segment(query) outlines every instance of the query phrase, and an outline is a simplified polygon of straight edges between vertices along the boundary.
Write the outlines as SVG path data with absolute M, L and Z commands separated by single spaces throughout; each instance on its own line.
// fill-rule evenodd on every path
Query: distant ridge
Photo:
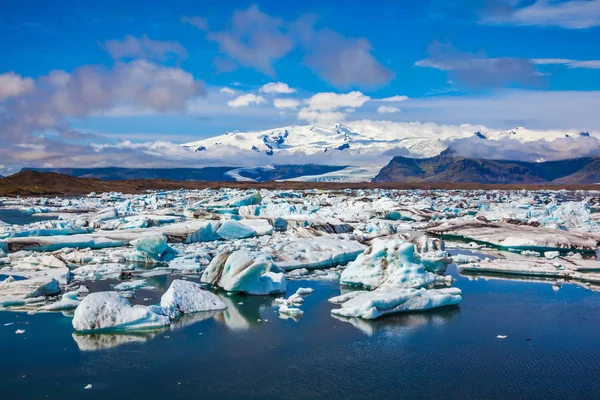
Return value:
M 307 175 L 319 175 L 347 168 L 343 166 L 334 166 L 305 164 L 307 165 L 275 165 L 267 167 L 250 167 L 246 168 L 230 167 L 176 168 L 127 168 L 115 167 L 93 168 L 25 168 L 21 171 L 53 172 L 76 177 L 109 180 L 164 179 L 182 181 L 263 181 L 291 179 Z
M 398 183 L 352 182 L 339 183 L 327 182 L 296 182 L 292 181 L 280 182 L 273 181 L 265 182 L 234 182 L 178 181 L 159 179 L 115 181 L 108 181 L 90 178 L 80 178 L 48 172 L 41 172 L 26 170 L 4 178 L 0 178 L 0 196 L 77 196 L 86 195 L 92 192 L 101 193 L 105 192 L 140 193 L 150 190 L 204 189 L 208 188 L 217 189 L 225 187 L 245 189 L 296 190 L 320 189 L 324 190 L 369 189 L 377 188 L 388 189 L 455 190 L 459 189 L 470 190 L 513 190 L 528 189 L 532 190 L 547 189 L 591 190 L 599 188 L 595 185 L 569 185 L 563 184 L 557 185 L 541 184 L 537 185 L 515 184 L 494 185 L 475 183 L 421 182 Z
M 437 156 L 423 159 L 418 159 L 403 157 L 394 157 L 379 173 L 372 181 L 377 182 L 470 182 L 486 184 L 589 184 L 600 183 L 600 157 L 588 157 L 556 161 L 536 162 L 531 162 L 479 159 L 474 159 L 456 156 L 452 151 L 446 150 Z

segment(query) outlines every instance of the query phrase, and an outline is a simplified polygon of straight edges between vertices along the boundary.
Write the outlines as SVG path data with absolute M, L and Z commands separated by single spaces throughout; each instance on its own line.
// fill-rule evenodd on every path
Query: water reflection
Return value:
M 412 313 L 401 313 L 389 315 L 375 320 L 367 320 L 355 317 L 351 318 L 339 316 L 332 314 L 331 316 L 340 321 L 352 324 L 353 326 L 369 336 L 382 333 L 396 337 L 402 337 L 407 336 L 427 327 L 432 327 L 441 328 L 449 325 L 453 323 L 461 313 L 460 308 L 456 306 L 451 306 L 429 311 Z
M 166 329 L 143 332 L 125 334 L 127 333 L 111 334 L 106 333 L 100 334 L 86 334 L 74 332 L 72 336 L 80 351 L 92 351 L 109 349 L 130 343 L 143 343 L 155 337 L 166 330 Z
M 249 296 L 232 294 L 228 295 L 220 291 L 217 295 L 224 301 L 228 308 L 221 313 L 215 316 L 215 319 L 223 323 L 231 330 L 247 330 L 251 327 L 260 324 L 263 319 L 262 315 L 262 311 L 271 308 L 276 297 L 270 296 Z
M 533 276 L 515 275 L 489 272 L 467 271 L 461 271 L 459 275 L 471 281 L 484 280 L 484 281 L 495 280 L 509 281 L 514 282 L 537 283 L 542 283 L 551 284 L 554 291 L 559 291 L 564 284 L 571 284 L 579 286 L 592 291 L 600 291 L 600 285 L 593 283 L 589 283 L 585 281 L 585 275 L 579 280 L 569 280 L 560 278 L 540 276 Z

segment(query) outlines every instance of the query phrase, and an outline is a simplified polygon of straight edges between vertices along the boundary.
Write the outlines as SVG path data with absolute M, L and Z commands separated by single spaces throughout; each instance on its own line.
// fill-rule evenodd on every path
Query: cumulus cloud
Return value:
M 107 40 L 105 43 L 105 49 L 110 54 L 113 59 L 132 59 L 139 58 L 162 61 L 169 59 L 185 59 L 188 55 L 186 50 L 179 42 L 173 41 L 163 41 L 150 39 L 145 35 L 140 38 L 135 37 L 131 35 L 127 35 L 123 40 Z
M 474 55 L 457 51 L 451 45 L 435 42 L 430 45 L 428 51 L 431 57 L 416 62 L 415 66 L 433 68 L 449 72 L 452 79 L 464 85 L 475 88 L 500 86 L 505 86 L 513 84 L 528 85 L 537 85 L 541 75 L 537 70 L 534 63 L 528 59 L 506 57 L 496 58 L 489 58 L 484 54 Z
M 289 94 L 297 92 L 295 89 L 289 87 L 286 83 L 280 82 L 271 82 L 262 86 L 258 91 L 262 93 L 273 94 Z
M 540 160 L 550 161 L 581 157 L 600 156 L 600 140 L 595 137 L 562 138 L 551 141 L 542 140 L 528 141 L 525 146 L 523 142 L 509 138 L 504 138 L 497 140 L 482 140 L 476 137 L 458 139 L 448 143 L 449 145 L 458 155 L 473 158 L 479 158 L 503 160 L 535 161 Z
M 370 100 L 370 97 L 365 95 L 359 91 L 353 91 L 348 93 L 342 94 L 331 92 L 318 93 L 309 98 L 305 101 L 309 109 L 327 111 L 348 107 L 355 108 L 362 107 L 364 103 Z
M 585 29 L 600 26 L 600 0 L 574 0 L 560 1 L 538 0 L 526 6 L 521 6 L 516 2 L 507 2 L 500 12 L 493 12 L 485 15 L 480 22 L 492 24 L 528 25 L 533 26 L 558 27 L 569 29 Z
M 207 35 L 208 39 L 217 43 L 221 52 L 225 54 L 232 60 L 244 66 L 254 68 L 270 76 L 274 75 L 273 63 L 290 52 L 295 45 L 284 28 L 284 21 L 279 18 L 270 16 L 260 11 L 256 5 L 252 5 L 247 10 L 235 11 L 229 25 L 229 29 L 221 32 L 211 32 Z
M 27 77 L 23 77 L 20 75 L 13 72 L 6 73 L 0 74 L 0 101 L 4 100 L 10 97 L 20 96 L 21 95 L 32 91 L 34 87 L 34 79 Z
M 126 63 L 118 63 L 111 69 L 98 66 L 83 66 L 70 73 L 63 71 L 53 71 L 47 75 L 37 78 L 32 90 L 8 99 L 4 107 L 0 109 L 0 137 L 5 144 L 14 145 L 25 143 L 44 146 L 47 140 L 38 134 L 49 131 L 69 140 L 78 140 L 89 136 L 71 129 L 67 121 L 73 118 L 84 118 L 91 115 L 99 114 L 119 105 L 128 105 L 163 112 L 172 110 L 185 111 L 185 101 L 202 93 L 204 87 L 190 74 L 180 69 L 161 66 L 142 60 Z
M 307 121 L 311 123 L 320 123 L 322 124 L 334 122 L 340 122 L 344 120 L 348 114 L 352 113 L 355 109 L 363 106 L 371 98 L 358 91 L 355 91 L 343 94 L 328 92 L 318 93 L 307 99 L 303 102 L 307 105 L 298 112 L 298 119 Z
M 400 109 L 396 107 L 383 105 L 377 108 L 377 110 L 378 113 L 395 113 L 400 111 Z
M 264 97 L 253 94 L 245 94 L 227 102 L 228 106 L 233 108 L 242 107 L 247 107 L 252 104 L 257 105 L 268 103 Z
M 284 98 L 277 98 L 273 100 L 273 102 L 274 106 L 279 109 L 293 108 L 297 108 L 300 104 L 299 100 L 294 99 Z
M 184 24 L 188 24 L 193 26 L 201 30 L 207 30 L 208 28 L 208 19 L 200 16 L 190 16 L 182 15 L 180 18 L 180 22 Z

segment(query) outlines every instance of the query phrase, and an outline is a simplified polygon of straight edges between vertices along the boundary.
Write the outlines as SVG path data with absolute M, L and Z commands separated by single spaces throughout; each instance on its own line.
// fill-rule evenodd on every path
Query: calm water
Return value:
M 215 316 L 196 315 L 195 320 L 185 320 L 167 330 L 146 335 L 112 336 L 108 335 L 74 336 L 69 317 L 57 314 L 0 313 L 0 390 L 2 399 L 57 398 L 149 399 L 204 398 L 368 399 L 373 398 L 407 399 L 418 398 L 469 399 L 559 399 L 598 398 L 600 391 L 600 294 L 574 285 L 565 285 L 557 292 L 547 283 L 500 280 L 472 280 L 458 275 L 450 268 L 465 296 L 460 307 L 415 314 L 398 315 L 372 322 L 339 320 L 331 317 L 328 298 L 339 293 L 337 282 L 290 281 L 288 287 L 291 294 L 300 286 L 314 288 L 316 292 L 305 298 L 304 317 L 298 321 L 279 319 L 270 296 L 226 296 L 230 310 Z M 161 291 L 139 290 L 135 302 L 145 304 L 155 303 Z M 167 289 L 171 277 L 151 278 L 151 283 L 163 290 Z M 111 282 L 104 281 L 89 286 L 94 290 L 108 287 Z M 15 329 L 25 329 L 25 335 L 15 335 Z M 508 335 L 504 340 L 496 339 L 499 334 Z M 88 383 L 93 389 L 83 390 Z M 271 321 L 258 323 L 259 318 Z
M 55 220 L 59 218 L 55 216 L 43 216 L 45 215 L 36 216 L 26 213 L 20 210 L 12 209 L 4 209 L 0 208 L 0 221 L 11 224 L 23 225 L 39 221 L 48 220 Z

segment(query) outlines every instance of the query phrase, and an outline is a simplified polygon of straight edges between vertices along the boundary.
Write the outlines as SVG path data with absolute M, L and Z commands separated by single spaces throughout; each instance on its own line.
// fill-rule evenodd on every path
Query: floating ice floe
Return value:
M 561 257 L 550 260 L 543 258 L 520 260 L 510 260 L 498 259 L 492 260 L 486 259 L 478 263 L 460 265 L 463 271 L 474 273 L 492 273 L 524 276 L 557 278 L 592 283 L 596 284 L 600 283 L 600 261 L 570 257 Z
M 366 291 L 350 292 L 353 294 L 330 299 L 334 304 L 341 304 L 341 308 L 332 310 L 332 314 L 347 317 L 356 317 L 366 319 L 374 319 L 386 314 L 402 312 L 407 312 L 422 311 L 440 307 L 455 305 L 459 303 L 462 299 L 462 294 L 461 290 L 457 288 L 427 289 L 402 288 L 385 286 L 373 291 Z
M 126 281 L 121 283 L 117 285 L 112 288 L 116 291 L 130 291 L 148 287 L 146 280 L 142 279 L 140 280 Z
M 426 228 L 428 232 L 439 235 L 445 238 L 462 238 L 466 240 L 471 240 L 502 248 L 510 248 L 526 250 L 547 250 L 570 249 L 589 251 L 595 251 L 600 243 L 600 235 L 560 230 L 524 225 L 519 225 L 503 222 L 491 222 L 474 219 L 475 220 L 455 220 L 432 224 Z
M 264 294 L 283 293 L 286 289 L 286 281 L 284 271 L 277 267 L 270 261 L 262 257 L 255 257 L 244 251 L 237 251 L 233 252 L 225 252 L 218 255 L 213 259 L 202 275 L 201 281 L 221 288 L 230 292 L 238 292 L 257 295 Z

